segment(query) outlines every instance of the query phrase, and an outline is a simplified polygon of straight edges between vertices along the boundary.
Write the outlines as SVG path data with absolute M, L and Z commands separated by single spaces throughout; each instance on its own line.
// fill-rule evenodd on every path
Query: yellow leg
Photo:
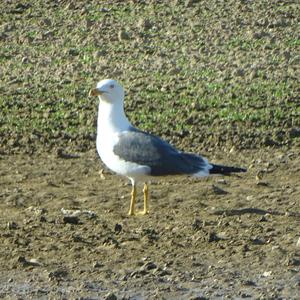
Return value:
M 144 192 L 144 209 L 143 214 L 148 214 L 149 212 L 149 192 L 147 183 L 144 183 L 143 194 Z
M 131 198 L 130 207 L 130 209 L 128 215 L 133 216 L 131 215 L 135 215 L 135 211 L 136 195 L 136 187 L 134 183 L 132 186 Z

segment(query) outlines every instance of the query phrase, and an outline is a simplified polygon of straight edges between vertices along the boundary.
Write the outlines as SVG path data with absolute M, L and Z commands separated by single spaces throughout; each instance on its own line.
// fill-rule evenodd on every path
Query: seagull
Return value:
M 130 216 L 139 214 L 144 215 L 149 213 L 149 191 L 147 182 L 154 177 L 158 177 L 174 175 L 188 175 L 198 177 L 207 176 L 211 174 L 219 174 L 228 175 L 233 172 L 247 172 L 244 168 L 226 166 L 209 163 L 207 159 L 197 154 L 183 152 L 178 150 L 167 142 L 156 136 L 133 127 L 127 118 L 124 111 L 124 89 L 116 80 L 110 79 L 104 79 L 97 83 L 97 87 L 90 91 L 89 96 L 99 96 L 99 105 L 97 123 L 97 131 L 96 146 L 98 154 L 105 165 L 111 170 L 116 173 L 127 177 L 130 179 L 132 186 L 129 214 Z M 144 182 L 143 194 L 144 196 L 144 207 L 143 211 L 137 212 L 135 208 L 138 182 Z

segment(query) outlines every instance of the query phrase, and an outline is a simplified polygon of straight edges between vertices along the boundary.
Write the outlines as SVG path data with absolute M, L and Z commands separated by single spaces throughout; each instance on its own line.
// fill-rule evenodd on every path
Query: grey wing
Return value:
M 118 155 L 121 159 L 150 167 L 152 176 L 158 176 L 182 174 L 193 174 L 203 170 L 207 170 L 208 166 L 207 161 L 200 156 L 192 154 L 180 152 L 169 144 L 158 137 L 145 132 L 134 130 L 136 131 L 127 131 L 120 134 L 118 143 L 113 147 L 114 154 Z

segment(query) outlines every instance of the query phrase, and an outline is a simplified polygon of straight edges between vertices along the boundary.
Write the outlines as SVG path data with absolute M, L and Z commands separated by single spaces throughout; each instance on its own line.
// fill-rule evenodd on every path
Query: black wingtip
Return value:
M 220 165 L 212 164 L 211 163 L 212 167 L 209 171 L 210 174 L 217 174 L 230 175 L 232 173 L 236 173 L 247 172 L 247 169 L 238 167 L 232 167 Z

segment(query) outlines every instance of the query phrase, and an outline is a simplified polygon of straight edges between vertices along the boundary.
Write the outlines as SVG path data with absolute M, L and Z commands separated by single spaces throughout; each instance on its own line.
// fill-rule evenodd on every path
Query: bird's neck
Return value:
M 97 127 L 98 133 L 100 133 L 104 131 L 113 133 L 116 132 L 120 132 L 126 130 L 130 127 L 130 124 L 126 116 L 124 111 L 123 102 L 116 103 L 112 104 L 104 101 L 100 101 L 99 105 L 98 116 Z

